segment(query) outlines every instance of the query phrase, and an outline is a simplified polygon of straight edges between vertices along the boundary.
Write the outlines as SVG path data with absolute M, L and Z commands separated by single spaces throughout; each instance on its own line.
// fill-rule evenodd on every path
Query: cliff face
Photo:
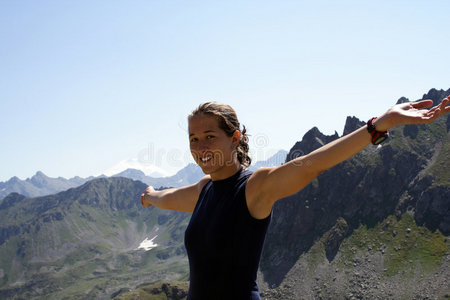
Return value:
M 450 150 L 449 117 L 447 116 L 430 125 L 406 126 L 396 128 L 391 131 L 391 138 L 380 147 L 370 146 L 352 158 L 323 173 L 302 191 L 277 202 L 273 211 L 273 220 L 267 236 L 261 267 L 264 279 L 271 287 L 278 286 L 293 267 L 301 255 L 309 251 L 316 241 L 326 236 L 326 257 L 331 262 L 336 254 L 343 238 L 351 236 L 353 231 L 362 226 L 372 228 L 393 214 L 399 218 L 406 212 L 411 213 L 417 224 L 425 226 L 432 231 L 438 230 L 446 235 L 450 235 Z M 290 151 L 287 157 L 287 161 L 311 151 L 339 137 L 337 133 L 331 136 L 324 136 L 317 128 L 312 128 Z M 448 95 L 450 91 L 438 91 L 433 89 L 423 99 L 432 99 L 436 103 Z M 347 133 L 365 124 L 355 118 L 348 118 L 344 132 Z

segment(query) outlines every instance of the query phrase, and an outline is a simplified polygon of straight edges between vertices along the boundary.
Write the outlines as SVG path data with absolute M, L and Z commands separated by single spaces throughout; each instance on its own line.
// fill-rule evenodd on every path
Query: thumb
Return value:
M 433 101 L 431 100 L 424 100 L 420 101 L 411 103 L 412 107 L 418 109 L 430 107 L 433 105 Z
M 152 206 L 152 204 L 144 201 L 145 199 L 145 194 L 141 194 L 141 205 L 144 207 L 148 207 Z

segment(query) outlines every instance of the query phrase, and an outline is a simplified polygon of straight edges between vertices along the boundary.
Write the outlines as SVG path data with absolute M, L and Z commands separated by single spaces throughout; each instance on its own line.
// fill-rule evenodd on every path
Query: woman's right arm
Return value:
M 210 176 L 205 176 L 197 183 L 190 185 L 178 188 L 173 188 L 157 191 L 151 186 L 148 187 L 141 196 L 141 203 L 144 207 L 148 207 L 153 206 L 163 209 L 167 209 L 186 212 L 193 212 L 193 211 L 198 200 L 199 195 L 205 184 L 210 180 Z

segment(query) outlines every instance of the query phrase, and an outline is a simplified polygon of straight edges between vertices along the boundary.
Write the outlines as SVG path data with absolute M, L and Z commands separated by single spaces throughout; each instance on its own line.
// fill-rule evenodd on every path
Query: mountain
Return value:
M 18 193 L 28 197 L 35 197 L 49 195 L 82 185 L 86 182 L 95 178 L 103 178 L 107 176 L 103 175 L 96 177 L 91 176 L 87 178 L 75 177 L 70 179 L 66 179 L 61 177 L 55 178 L 49 177 L 39 170 L 34 176 L 25 180 L 21 180 L 17 177 L 13 177 L 5 182 L 0 182 L 0 200 L 11 193 Z M 195 164 L 189 164 L 174 175 L 166 177 L 155 177 L 147 176 L 142 170 L 134 169 L 127 169 L 116 174 L 112 174 L 111 177 L 124 177 L 141 181 L 147 184 L 156 187 L 177 187 L 194 183 L 198 181 L 204 175 L 200 168 Z
M 166 178 L 153 178 L 146 176 L 142 171 L 130 169 L 109 178 L 97 178 L 86 182 L 80 186 L 52 195 L 32 198 L 16 193 L 11 193 L 0 201 L 0 298 L 13 298 L 15 294 L 23 298 L 45 297 L 58 298 L 71 297 L 104 298 L 121 293 L 144 283 L 152 283 L 162 280 L 187 279 L 188 265 L 183 242 L 184 230 L 189 220 L 189 214 L 162 210 L 153 208 L 142 208 L 139 201 L 140 195 L 148 185 L 180 185 L 195 182 L 204 175 L 198 165 L 190 164 L 173 176 Z M 33 183 L 35 187 L 45 187 L 52 179 L 39 172 L 32 179 L 24 181 Z M 257 164 L 263 166 L 274 162 L 286 153 L 281 151 L 266 162 Z M 148 251 L 139 250 L 145 246 L 143 242 L 155 247 Z M 175 286 L 173 294 L 182 293 Z M 145 183 L 125 177 L 130 177 L 148 182 Z
M 5 182 L 0 182 L 0 200 L 11 193 L 18 193 L 28 197 L 35 197 L 53 194 L 72 188 L 79 186 L 92 179 L 105 177 L 105 175 L 95 177 L 91 176 L 87 178 L 75 177 L 70 179 L 66 179 L 61 177 L 55 178 L 49 177 L 39 170 L 34 176 L 25 180 L 21 180 L 17 177 L 13 177 L 9 180 Z M 142 168 L 138 169 L 131 168 L 125 169 L 118 173 L 113 172 L 121 169 L 126 166 L 134 166 L 138 165 L 137 160 L 127 160 L 118 164 L 117 166 L 110 169 L 111 172 L 105 172 L 110 177 L 123 177 L 141 181 L 146 184 L 156 187 L 178 187 L 195 183 L 199 181 L 204 175 L 198 165 L 192 163 L 183 168 L 174 175 L 163 177 L 157 177 L 147 176 L 142 170 Z M 249 168 L 253 171 L 261 167 L 280 165 L 284 162 L 287 151 L 281 150 L 265 161 L 258 161 Z
M 142 207 L 140 203 L 140 195 L 146 187 L 144 183 L 125 178 L 100 178 L 89 181 L 78 187 L 53 195 L 34 198 L 29 198 L 13 192 L 0 201 L 0 298 L 14 298 L 17 294 L 21 298 L 49 297 L 54 298 L 105 298 L 123 288 L 134 287 L 140 283 L 186 278 L 188 270 L 186 257 L 183 244 L 184 230 L 189 219 L 189 214 Z M 156 247 L 148 251 L 138 249 L 144 241 L 151 241 Z
M 156 178 L 161 177 L 166 177 L 171 175 L 164 170 L 160 168 L 149 163 L 143 159 L 133 158 L 123 160 L 118 163 L 110 168 L 101 173 L 109 177 L 125 171 L 129 169 L 137 170 L 142 171 L 145 175 Z
M 267 235 L 261 265 L 261 284 L 266 287 L 263 295 L 269 299 L 298 299 L 302 297 L 314 299 L 322 298 L 333 299 L 366 299 L 431 298 L 444 297 L 449 291 L 448 279 L 450 275 L 450 168 L 450 116 L 444 116 L 432 125 L 399 126 L 391 130 L 391 138 L 380 146 L 370 146 L 352 158 L 324 172 L 300 192 L 277 202 L 273 210 L 273 219 Z M 339 137 L 337 133 L 329 136 L 323 135 L 317 128 L 313 128 L 288 152 L 287 161 L 311 151 Z M 434 89 L 424 95 L 424 99 L 433 99 L 435 104 L 450 94 L 450 90 L 440 92 Z M 345 132 L 353 130 L 365 123 L 348 117 Z
M 249 170 L 253 171 L 253 172 L 262 167 L 271 167 L 283 165 L 282 164 L 286 161 L 286 157 L 288 153 L 286 150 L 279 150 L 279 151 L 270 157 L 266 160 L 262 161 L 258 161 L 250 166 Z
M 39 170 L 34 176 L 25 180 L 21 180 L 17 177 L 13 177 L 5 182 L 0 182 L 0 200 L 11 193 L 18 193 L 28 197 L 33 197 L 49 195 L 82 185 L 86 182 L 95 178 L 103 178 L 107 176 L 103 175 L 96 177 L 91 176 L 87 178 L 75 177 L 70 179 L 66 179 L 61 177 L 55 178 L 49 177 Z M 189 164 L 174 175 L 166 177 L 155 177 L 147 176 L 142 170 L 134 169 L 126 169 L 116 174 L 112 174 L 111 177 L 124 177 L 141 181 L 147 184 L 156 187 L 177 187 L 194 183 L 204 176 L 200 168 L 195 164 Z
M 447 298 L 450 292 L 448 281 L 450 277 L 450 169 L 450 116 L 446 116 L 431 125 L 403 126 L 391 130 L 391 138 L 381 146 L 370 146 L 352 158 L 323 173 L 302 191 L 276 203 L 265 244 L 258 278 L 262 299 L 424 299 Z M 288 153 L 286 162 L 311 151 L 339 137 L 337 133 L 330 136 L 323 135 L 317 128 L 312 128 Z M 144 294 L 161 295 L 161 290 L 165 291 L 164 299 L 185 299 L 170 296 L 171 283 L 163 283 L 159 286 L 141 285 L 139 289 L 121 293 L 117 299 L 128 299 Z M 348 117 L 343 132 L 347 134 L 366 123 L 355 117 Z M 435 104 L 450 93 L 450 89 L 445 91 L 432 89 L 422 99 L 433 99 Z M 409 102 L 403 96 L 398 103 Z
M 369 146 L 352 158 L 323 173 L 300 192 L 277 202 L 275 206 L 263 253 L 258 280 L 263 299 L 421 299 L 448 298 L 450 269 L 450 115 L 430 125 L 401 126 L 391 130 L 391 138 L 380 146 Z M 133 299 L 141 295 L 171 299 L 185 299 L 188 265 L 183 244 L 183 237 L 189 214 L 140 207 L 139 196 L 148 184 L 121 177 L 92 179 L 78 187 L 53 195 L 31 198 L 15 193 L 10 194 L 0 201 L 0 298 L 40 298 Z M 313 127 L 303 138 L 291 148 L 285 160 L 289 161 L 339 137 L 338 133 L 325 135 Z M 423 96 L 436 102 L 450 94 L 450 89 L 446 91 L 433 89 Z M 365 123 L 354 117 L 348 117 L 344 132 L 352 131 Z M 144 241 L 158 245 L 147 252 L 139 248 Z M 180 173 L 178 180 L 186 180 L 189 168 Z M 143 176 L 138 172 L 129 170 L 129 176 Z M 401 97 L 402 102 L 410 101 Z
M 0 199 L 4 198 L 7 194 L 14 192 L 30 197 L 42 196 L 56 193 L 74 187 L 79 186 L 92 179 L 94 177 L 82 178 L 77 176 L 70 179 L 66 179 L 61 177 L 55 178 L 49 177 L 39 170 L 35 175 L 25 180 L 21 180 L 17 177 L 13 177 L 5 182 L 0 182 Z
M 125 177 L 130 178 L 135 180 L 139 180 L 149 185 L 156 187 L 178 187 L 186 185 L 192 184 L 199 181 L 205 175 L 202 171 L 198 165 L 191 163 L 179 171 L 174 175 L 166 177 L 158 178 L 151 177 L 145 175 L 142 171 L 133 169 L 128 169 L 120 173 L 113 175 L 115 177 Z
M 277 202 L 274 207 L 271 224 L 266 239 L 258 278 L 262 299 L 296 300 L 301 299 L 429 299 L 448 298 L 450 291 L 448 280 L 450 276 L 450 143 L 450 116 L 446 116 L 431 125 L 401 126 L 391 130 L 391 138 L 380 146 L 370 146 L 352 158 L 323 173 L 300 192 Z M 303 138 L 290 149 L 285 162 L 316 149 L 322 145 L 340 137 L 337 133 L 328 136 L 323 134 L 316 128 L 312 128 Z M 161 288 L 150 285 L 142 285 L 139 289 L 119 294 L 118 299 L 129 299 L 150 291 L 160 295 Z M 348 117 L 343 132 L 346 134 L 366 124 L 355 117 Z M 435 104 L 450 93 L 450 89 L 445 91 L 432 89 L 422 99 L 433 99 Z M 180 299 L 169 295 L 171 284 L 164 283 L 166 299 Z M 409 102 L 403 96 L 398 103 Z
M 192 184 L 197 182 L 205 175 L 198 165 L 191 163 L 176 173 L 175 175 L 161 178 L 154 178 L 146 175 L 141 171 L 133 169 L 129 169 L 115 175 L 115 177 L 125 177 L 141 181 L 149 185 L 156 187 L 178 187 Z M 285 162 L 287 151 L 283 150 L 280 150 L 265 161 L 258 161 L 249 167 L 249 170 L 254 171 L 262 167 L 267 167 L 280 165 Z

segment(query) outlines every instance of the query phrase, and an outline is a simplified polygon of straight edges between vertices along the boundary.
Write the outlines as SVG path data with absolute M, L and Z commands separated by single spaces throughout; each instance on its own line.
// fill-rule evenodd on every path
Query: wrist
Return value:
M 389 134 L 388 130 L 381 130 L 377 127 L 381 124 L 376 125 L 375 122 L 378 118 L 376 117 L 372 117 L 367 123 L 367 130 L 371 136 L 371 141 L 373 145 L 378 145 L 383 142 L 387 139 L 389 138 Z
M 394 127 L 391 122 L 388 114 L 386 113 L 381 116 L 373 120 L 373 125 L 375 125 L 377 131 L 387 131 L 393 127 Z

